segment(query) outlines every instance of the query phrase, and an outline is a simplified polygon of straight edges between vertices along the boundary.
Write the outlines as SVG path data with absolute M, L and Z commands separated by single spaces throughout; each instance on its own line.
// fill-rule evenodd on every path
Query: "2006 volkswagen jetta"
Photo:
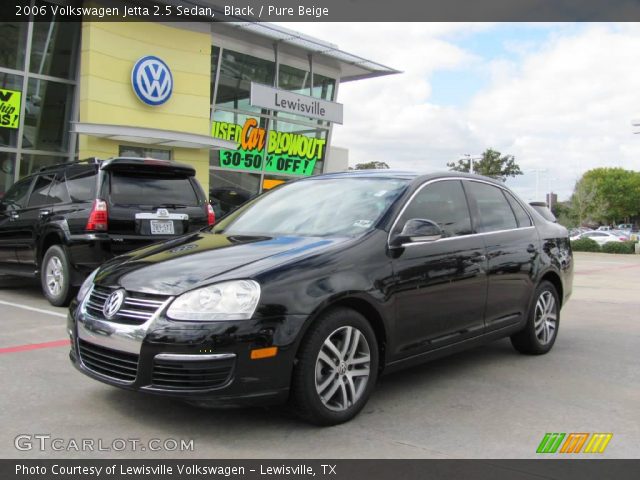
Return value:
M 573 264 L 567 230 L 544 219 L 500 183 L 480 176 L 451 173 L 428 175 L 381 171 L 323 175 L 289 183 L 251 201 L 210 228 L 121 256 L 102 266 L 87 279 L 70 308 L 68 327 L 72 340 L 71 361 L 85 375 L 121 388 L 184 398 L 193 403 L 218 405 L 278 402 L 290 399 L 298 414 L 312 422 L 327 425 L 348 421 L 363 408 L 380 374 L 509 335 L 518 352 L 544 355 L 557 339 L 561 308 L 571 293 Z

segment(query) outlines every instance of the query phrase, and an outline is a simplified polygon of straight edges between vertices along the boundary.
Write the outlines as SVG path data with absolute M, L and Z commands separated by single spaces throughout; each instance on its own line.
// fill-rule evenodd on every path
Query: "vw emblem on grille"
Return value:
M 173 83 L 172 73 L 166 63 L 158 57 L 152 56 L 146 56 L 139 59 L 135 64 L 132 70 L 131 77 L 131 82 L 135 93 L 140 100 L 148 105 L 157 106 L 166 102 L 170 97 L 172 93 Z
M 124 301 L 125 294 L 124 290 L 117 290 L 112 293 L 109 296 L 106 300 L 102 309 L 103 313 L 107 319 L 110 319 L 118 312 Z

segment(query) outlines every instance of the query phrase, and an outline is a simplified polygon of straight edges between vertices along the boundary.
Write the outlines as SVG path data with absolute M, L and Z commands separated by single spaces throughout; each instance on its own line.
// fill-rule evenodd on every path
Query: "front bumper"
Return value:
M 107 321 L 87 312 L 84 304 L 72 303 L 68 315 L 68 330 L 71 340 L 70 358 L 75 367 L 87 376 L 108 384 L 122 388 L 216 405 L 245 405 L 281 403 L 287 399 L 296 351 L 307 315 L 282 315 L 245 321 L 213 322 L 178 322 L 167 319 L 164 313 L 172 299 L 168 299 L 149 320 L 140 325 L 131 325 Z M 271 358 L 251 359 L 251 350 L 277 346 L 277 354 Z

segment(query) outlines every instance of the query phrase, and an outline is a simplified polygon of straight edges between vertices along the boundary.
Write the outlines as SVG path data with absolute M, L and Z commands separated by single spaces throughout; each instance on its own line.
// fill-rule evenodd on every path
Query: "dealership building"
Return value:
M 47 165 L 91 157 L 135 156 L 177 160 L 193 165 L 203 186 L 213 196 L 227 197 L 227 201 L 241 200 L 292 178 L 347 168 L 346 150 L 331 147 L 333 123 L 342 123 L 342 105 L 337 102 L 340 83 L 396 73 L 393 69 L 340 50 L 336 45 L 273 24 L 242 22 L 78 22 L 58 21 L 52 17 L 47 21 L 0 24 L 0 196 L 19 178 Z

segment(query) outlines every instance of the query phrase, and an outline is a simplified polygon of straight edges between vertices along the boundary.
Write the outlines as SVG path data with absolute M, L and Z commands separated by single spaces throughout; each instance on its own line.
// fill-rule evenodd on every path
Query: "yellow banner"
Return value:
M 17 129 L 19 125 L 19 120 L 21 101 L 21 91 L 4 89 L 0 88 L 0 128 L 12 128 Z

